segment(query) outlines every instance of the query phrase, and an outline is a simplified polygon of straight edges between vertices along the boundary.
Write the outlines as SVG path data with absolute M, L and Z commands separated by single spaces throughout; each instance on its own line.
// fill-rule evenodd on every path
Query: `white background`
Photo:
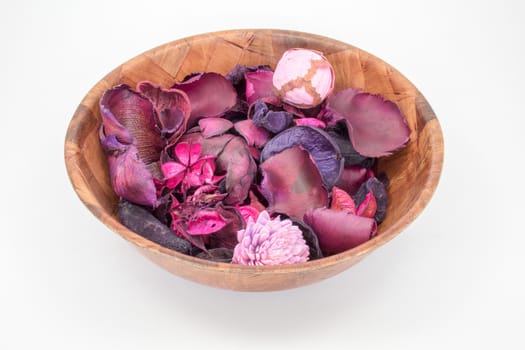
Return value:
M 525 308 L 524 149 L 525 10 L 522 1 L 314 1 L 217 1 L 210 3 L 195 1 L 80 1 L 2 1 L 0 7 L 0 141 L 1 159 L 0 184 L 0 349 L 376 349 L 524 349 Z M 331 279 L 300 289 L 269 293 L 243 293 L 214 289 L 183 280 L 153 265 L 91 215 L 70 187 L 63 160 L 63 141 L 69 121 L 82 97 L 101 77 L 122 62 L 146 50 L 169 41 L 204 32 L 239 28 L 284 28 L 316 33 L 351 43 L 382 58 L 404 73 L 427 97 L 442 124 L 445 140 L 445 164 L 440 184 L 429 206 L 407 230 L 354 267 Z

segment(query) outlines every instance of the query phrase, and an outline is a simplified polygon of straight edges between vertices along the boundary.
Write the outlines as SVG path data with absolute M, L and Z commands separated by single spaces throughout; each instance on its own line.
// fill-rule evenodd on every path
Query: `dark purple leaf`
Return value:
M 311 227 L 307 225 L 304 221 L 293 218 L 290 218 L 294 225 L 298 226 L 303 233 L 303 237 L 309 247 L 310 252 L 309 256 L 309 260 L 313 260 L 322 258 L 324 256 L 319 244 L 319 241 L 317 236 Z
M 363 156 L 356 151 L 355 150 L 350 141 L 345 125 L 340 125 L 338 124 L 336 129 L 327 130 L 327 132 L 331 137 L 334 142 L 338 145 L 342 155 L 344 158 L 344 163 L 345 167 L 356 165 L 359 165 L 364 167 L 369 168 L 373 165 L 375 161 L 374 158 L 367 157 Z
M 298 145 L 309 152 L 315 163 L 322 177 L 324 185 L 329 189 L 336 183 L 343 169 L 344 160 L 337 145 L 326 132 L 320 129 L 309 126 L 295 126 L 280 133 L 267 142 L 261 153 L 261 163 L 276 154 L 288 148 Z
M 377 226 L 375 220 L 368 218 L 355 215 L 347 211 L 340 211 L 323 208 L 309 210 L 304 216 L 304 220 L 314 231 L 317 235 L 321 249 L 325 255 L 333 255 L 355 247 L 369 240 L 376 232 Z
M 114 134 L 102 139 L 102 146 L 107 156 L 110 178 L 112 186 L 116 194 L 125 199 L 134 203 L 148 206 L 155 207 L 157 203 L 156 189 L 152 175 L 143 162 L 138 157 L 137 149 L 134 144 L 125 145 L 119 142 Z
M 359 189 L 353 198 L 357 207 L 359 207 L 362 204 L 366 197 L 368 193 L 372 193 L 376 202 L 376 211 L 374 217 L 378 224 L 382 222 L 386 216 L 387 198 L 387 193 L 386 188 L 384 183 L 375 177 L 371 177 L 359 187 Z
M 254 146 L 258 148 L 262 148 L 270 138 L 270 135 L 266 129 L 261 127 L 256 126 L 251 119 L 245 119 L 234 124 L 235 129 L 246 141 L 249 146 Z
M 347 124 L 350 139 L 355 150 L 363 156 L 372 157 L 377 157 L 389 155 L 396 150 L 404 146 L 409 141 L 410 131 L 405 118 L 395 103 L 380 96 L 362 92 L 356 92 L 356 90 L 344 90 L 328 99 L 328 108 Z
M 223 134 L 233 127 L 233 123 L 227 119 L 221 118 L 216 118 L 210 117 L 212 118 L 207 118 L 199 120 L 199 126 L 203 137 L 208 138 L 219 135 Z
M 291 124 L 293 117 L 290 113 L 283 111 L 275 111 L 269 110 L 268 106 L 262 100 L 255 102 L 253 109 L 253 114 L 252 118 L 253 122 L 256 126 L 262 127 L 269 131 L 273 133 L 278 133 L 284 130 Z
M 161 136 L 160 131 L 156 125 L 155 115 L 153 106 L 147 98 L 135 92 L 128 85 L 120 85 L 106 91 L 100 99 L 100 108 L 104 130 L 103 129 L 104 136 L 115 135 L 120 142 L 125 143 L 136 143 L 138 157 L 147 165 L 158 161 L 165 142 Z
M 186 81 L 174 84 L 173 88 L 179 89 L 183 91 L 188 95 L 191 105 L 191 113 L 188 125 L 190 127 L 194 126 L 200 118 L 213 117 L 220 117 L 234 106 L 237 101 L 237 94 L 231 83 L 223 76 L 217 73 L 209 72 L 195 75 Z
M 291 217 L 302 219 L 304 214 L 308 209 L 321 207 L 328 205 L 328 194 L 323 185 L 322 179 L 317 168 L 310 158 L 309 154 L 298 146 L 294 146 L 272 156 L 262 163 L 260 167 L 263 174 L 263 179 L 261 183 L 261 192 L 267 200 L 269 204 L 269 210 L 276 212 L 283 213 Z
M 126 201 L 120 201 L 118 215 L 119 219 L 123 225 L 145 238 L 165 247 L 179 252 L 185 254 L 191 254 L 192 250 L 191 244 L 187 241 L 177 236 L 176 234 L 144 208 Z

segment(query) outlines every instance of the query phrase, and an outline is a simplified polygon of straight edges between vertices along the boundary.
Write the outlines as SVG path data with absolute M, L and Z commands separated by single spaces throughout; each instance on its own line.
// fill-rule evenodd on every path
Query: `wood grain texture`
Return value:
M 65 160 L 69 176 L 75 191 L 88 209 L 111 229 L 136 246 L 140 252 L 159 265 L 177 275 L 201 283 L 216 287 L 247 291 L 268 291 L 298 287 L 330 277 L 348 268 L 398 234 L 417 217 L 429 201 L 438 183 L 443 163 L 443 139 L 440 125 L 429 104 L 417 89 L 400 73 L 382 60 L 353 46 L 328 38 L 305 33 L 279 30 L 234 30 L 205 34 L 178 40 L 150 50 L 126 62 L 107 75 L 88 92 L 76 111 L 70 123 L 65 140 Z M 148 80 L 167 86 L 195 71 L 213 71 L 225 74 L 236 64 L 256 65 L 269 63 L 273 68 L 284 51 L 295 46 L 322 51 L 334 67 L 336 78 L 335 92 L 347 87 L 357 88 L 382 95 L 395 102 L 406 116 L 411 130 L 410 143 L 403 150 L 378 162 L 377 171 L 386 173 L 391 182 L 388 189 L 389 201 L 385 221 L 379 226 L 378 235 L 370 241 L 344 253 L 302 264 L 273 267 L 249 267 L 206 261 L 169 250 L 134 233 L 119 223 L 116 217 L 117 198 L 110 186 L 106 160 L 98 140 L 98 131 L 101 120 L 98 101 L 103 92 L 114 85 L 126 83 L 134 87 L 140 80 Z

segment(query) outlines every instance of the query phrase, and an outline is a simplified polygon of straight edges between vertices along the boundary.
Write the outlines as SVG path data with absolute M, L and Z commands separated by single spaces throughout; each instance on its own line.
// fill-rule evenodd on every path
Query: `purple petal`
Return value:
M 113 189 L 117 195 L 124 199 L 137 204 L 153 207 L 155 207 L 157 203 L 156 189 L 152 175 L 145 165 L 138 157 L 138 151 L 134 144 L 127 145 L 121 144 L 117 139 L 115 135 L 111 135 L 102 140 L 102 146 L 106 153 L 109 167 L 109 173 Z
M 136 143 L 138 157 L 147 165 L 151 164 L 158 161 L 165 142 L 161 136 L 160 131 L 156 125 L 154 110 L 150 101 L 145 97 L 131 90 L 129 86 L 125 85 L 120 85 L 106 91 L 100 100 L 100 108 L 105 136 L 115 135 L 120 142 L 127 143 Z
M 216 160 L 217 169 L 219 172 L 226 171 L 225 184 L 228 197 L 224 200 L 225 204 L 233 205 L 241 203 L 247 198 L 250 187 L 254 180 L 257 171 L 257 167 L 245 142 L 239 137 L 232 137 L 228 142 Z
M 309 210 L 304 216 L 304 222 L 313 228 L 319 240 L 320 246 L 325 255 L 333 255 L 355 247 L 369 240 L 376 232 L 377 226 L 375 220 L 368 218 L 355 215 L 347 211 L 340 211 L 323 208 Z
M 170 137 L 170 142 L 175 142 L 185 131 L 187 122 L 189 118 L 191 110 L 190 102 L 188 97 L 183 91 L 176 89 L 165 89 L 148 81 L 144 81 L 137 84 L 137 90 L 150 100 L 156 112 L 162 134 Z
M 213 117 L 220 117 L 234 106 L 237 101 L 237 95 L 235 90 L 230 81 L 220 74 L 211 72 L 198 74 L 183 82 L 174 84 L 173 88 L 179 89 L 183 91 L 188 95 L 191 105 L 191 113 L 188 125 L 190 127 L 195 125 L 200 118 Z
M 253 110 L 253 114 L 252 118 L 253 122 L 256 126 L 262 127 L 269 131 L 273 133 L 278 133 L 284 130 L 289 126 L 293 119 L 293 115 L 287 112 L 283 111 L 273 111 L 269 109 L 265 102 L 260 100 L 254 103 Z
M 311 126 L 296 126 L 285 130 L 274 137 L 266 144 L 261 153 L 261 163 L 265 161 L 272 156 L 288 148 L 298 145 L 309 152 L 315 163 L 322 177 L 324 185 L 330 190 L 337 181 L 342 171 L 344 161 L 337 145 L 333 142 L 328 134 L 322 130 Z
M 257 70 L 257 71 L 245 73 L 246 87 L 246 99 L 249 105 L 254 103 L 260 99 L 269 98 L 272 100 L 277 99 L 277 97 L 273 91 L 273 85 L 272 81 L 273 77 L 273 72 L 266 70 Z
M 233 123 L 227 119 L 221 118 L 215 118 L 211 117 L 211 118 L 200 119 L 198 123 L 203 137 L 208 138 L 219 135 L 223 134 L 233 127 Z
M 234 126 L 235 130 L 245 139 L 248 145 L 257 147 L 258 148 L 262 148 L 270 138 L 270 135 L 266 129 L 261 127 L 256 126 L 251 119 L 246 119 L 235 123 Z
M 302 219 L 304 214 L 308 209 L 321 207 L 328 205 L 328 195 L 323 186 L 323 182 L 318 170 L 315 165 L 311 160 L 309 154 L 298 146 L 293 146 L 267 159 L 260 167 L 264 177 L 261 183 L 261 191 L 269 203 L 269 210 L 276 212 L 283 213 L 295 218 Z
M 328 100 L 328 108 L 330 109 L 346 122 L 350 139 L 355 150 L 363 156 L 372 157 L 377 157 L 389 155 L 396 150 L 402 147 L 408 142 L 410 134 L 410 129 L 405 118 L 395 103 L 380 96 L 361 92 L 357 93 L 353 90 L 348 91 L 344 90 Z

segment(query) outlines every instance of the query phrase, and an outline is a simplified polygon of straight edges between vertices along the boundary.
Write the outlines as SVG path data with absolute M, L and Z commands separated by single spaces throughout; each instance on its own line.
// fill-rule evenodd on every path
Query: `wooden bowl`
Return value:
M 348 268 L 401 232 L 423 209 L 436 189 L 442 168 L 443 156 L 443 139 L 440 125 L 427 101 L 411 82 L 387 63 L 368 53 L 348 44 L 318 35 L 282 30 L 233 30 L 199 35 L 174 41 L 145 52 L 117 67 L 93 87 L 79 105 L 70 123 L 65 140 L 65 160 L 72 185 L 80 198 L 90 211 L 110 228 L 137 247 L 140 252 L 162 267 L 179 276 L 210 286 L 243 291 L 262 291 L 279 290 L 303 286 L 332 276 Z M 251 267 L 212 262 L 189 256 L 167 249 L 136 234 L 122 225 L 116 217 L 118 199 L 110 185 L 106 160 L 99 142 L 98 133 L 101 120 L 98 104 L 102 92 L 122 82 L 133 86 L 139 81 L 148 80 L 168 86 L 192 72 L 203 71 L 227 72 L 236 64 L 254 65 L 267 64 L 274 66 L 284 51 L 295 46 L 322 51 L 335 68 L 336 84 L 335 91 L 350 87 L 381 95 L 395 102 L 406 116 L 411 130 L 410 142 L 403 150 L 379 161 L 377 167 L 379 172 L 385 172 L 390 180 L 388 191 L 389 201 L 385 220 L 379 227 L 375 238 L 351 250 L 332 256 L 300 264 L 271 267 Z

